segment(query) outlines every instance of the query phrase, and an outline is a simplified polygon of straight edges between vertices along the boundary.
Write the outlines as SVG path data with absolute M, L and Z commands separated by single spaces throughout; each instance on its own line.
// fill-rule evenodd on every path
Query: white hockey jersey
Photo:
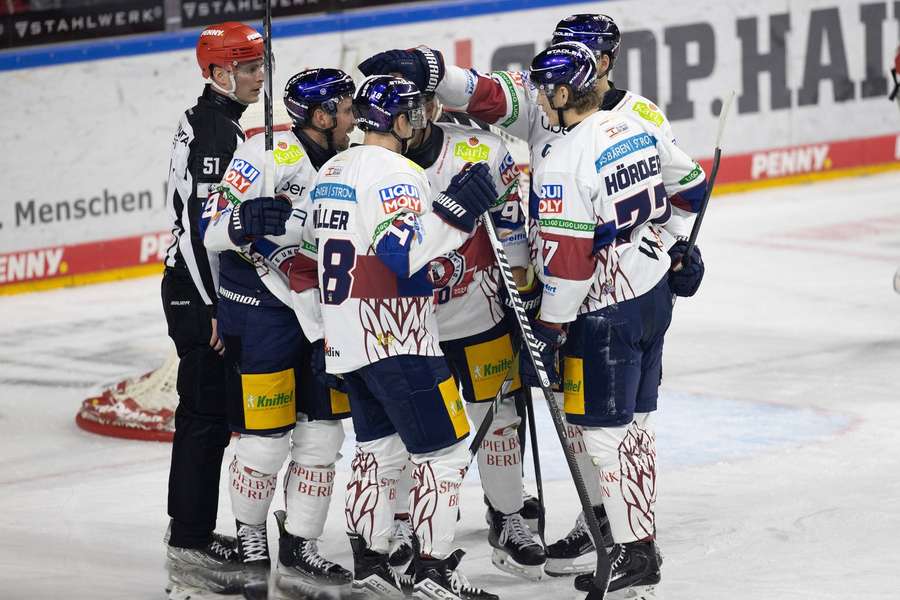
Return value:
M 536 172 L 559 140 L 569 133 L 565 128 L 552 125 L 537 100 L 538 90 L 531 82 L 526 71 L 496 71 L 487 75 L 448 64 L 444 77 L 436 90 L 438 95 L 448 107 L 455 107 L 475 117 L 502 128 L 512 135 L 526 141 L 529 145 L 530 169 L 532 173 Z M 665 226 L 674 237 L 685 237 L 689 235 L 694 216 L 699 209 L 705 187 L 705 175 L 700 165 L 691 161 L 691 167 L 683 178 L 667 184 L 667 189 L 673 208 L 673 216 Z M 665 140 L 674 144 L 675 140 L 670 123 L 658 107 L 646 98 L 632 92 L 612 88 L 604 97 L 602 110 L 626 113 L 645 123 L 657 140 Z M 530 206 L 530 213 L 533 218 L 534 207 Z
M 431 260 L 460 246 L 467 238 L 467 234 L 447 224 L 430 209 L 435 195 L 423 170 L 416 164 L 401 155 L 379 146 L 363 145 L 342 152 L 322 166 L 310 197 L 314 208 L 303 234 L 305 243 L 318 247 L 318 274 L 326 343 L 326 367 L 330 373 L 346 373 L 387 357 L 408 354 L 440 357 L 430 266 Z
M 498 294 L 503 285 L 499 269 L 495 262 L 489 238 L 484 226 L 480 224 L 461 247 L 432 261 L 436 311 L 441 341 L 459 339 L 486 331 L 501 321 L 504 313 Z M 525 228 L 525 217 L 519 191 L 519 170 L 500 137 L 482 129 L 451 123 L 433 123 L 433 127 L 439 127 L 443 133 L 442 145 L 433 163 L 424 170 L 434 192 L 446 189 L 452 179 L 467 163 L 484 162 L 489 164 L 499 198 L 489 212 L 498 235 L 502 242 L 512 267 L 524 267 L 528 265 L 528 244 Z
M 533 176 L 533 186 L 538 192 L 539 228 L 537 238 L 541 251 L 544 287 L 540 318 L 549 322 L 564 323 L 573 321 L 577 314 L 593 311 L 645 294 L 666 275 L 671 263 L 666 250 L 669 234 L 661 228 L 671 217 L 672 209 L 666 190 L 685 176 L 692 168 L 692 161 L 669 140 L 654 137 L 658 130 L 645 121 L 627 113 L 599 111 L 580 123 L 555 145 Z
M 228 230 L 231 214 L 243 201 L 263 196 L 263 171 L 265 156 L 265 135 L 255 135 L 238 147 L 218 189 L 210 194 L 206 209 L 211 218 L 203 240 L 207 249 L 215 251 L 236 250 L 253 263 L 260 278 L 268 290 L 284 304 L 294 309 L 305 335 L 312 341 L 323 337 L 316 287 L 315 247 L 307 247 L 303 253 L 300 243 L 301 231 L 311 213 L 310 195 L 316 171 L 300 141 L 292 131 L 275 131 L 273 141 L 275 194 L 290 200 L 293 210 L 286 224 L 286 234 L 279 236 L 267 236 L 242 245 L 237 245 L 231 240 Z

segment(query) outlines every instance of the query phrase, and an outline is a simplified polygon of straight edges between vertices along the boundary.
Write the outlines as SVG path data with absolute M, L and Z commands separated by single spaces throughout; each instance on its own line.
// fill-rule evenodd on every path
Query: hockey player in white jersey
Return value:
M 494 548 L 492 562 L 501 570 L 536 580 L 541 578 L 545 558 L 543 546 L 535 541 L 521 514 L 523 508 L 521 451 L 518 433 L 520 419 L 515 410 L 514 394 L 521 392 L 509 328 L 500 297 L 500 276 L 484 226 L 480 223 L 459 248 L 436 259 L 431 265 L 435 291 L 434 299 L 441 347 L 455 380 L 461 385 L 469 416 L 476 426 L 482 422 L 507 376 L 513 378 L 509 396 L 501 400 L 489 430 L 477 453 L 478 466 L 485 494 L 492 508 L 489 541 Z M 519 193 L 519 171 L 504 142 L 496 135 L 476 127 L 434 122 L 440 111 L 440 104 L 433 98 L 433 89 L 425 88 L 426 112 L 429 118 L 425 128 L 415 132 L 406 156 L 423 168 L 433 189 L 444 189 L 467 163 L 484 162 L 489 167 L 498 195 L 489 213 L 515 272 L 523 279 L 528 256 L 524 211 Z
M 559 379 L 554 367 L 558 348 L 563 361 L 564 408 L 568 422 L 581 426 L 586 451 L 600 472 L 600 488 L 612 535 L 610 592 L 628 588 L 631 598 L 653 598 L 661 576 L 655 544 L 656 460 L 654 418 L 660 381 L 663 341 L 672 313 L 669 255 L 662 249 L 672 244 L 664 225 L 673 215 L 666 189 L 690 174 L 693 162 L 668 139 L 655 137 L 658 130 L 641 118 L 621 111 L 599 111 L 595 85 L 597 65 L 592 51 L 579 42 L 563 42 L 539 53 L 532 62 L 529 79 L 538 87 L 538 99 L 553 123 L 571 128 L 533 175 L 533 184 L 538 193 L 538 240 L 541 250 L 544 283 L 540 316 L 531 324 L 551 379 Z M 521 363 L 523 382 L 539 380 L 529 360 Z M 589 574 L 576 577 L 576 588 L 587 592 L 592 584 Z M 681 260 L 685 269 L 694 270 L 696 262 L 692 255 Z
M 220 323 L 225 342 L 231 425 L 239 434 L 230 471 L 232 508 L 238 523 L 239 548 L 243 559 L 267 574 L 270 557 L 266 540 L 266 520 L 277 486 L 276 477 L 287 456 L 291 457 L 284 483 L 286 512 L 275 512 L 280 534 L 276 580 L 283 589 L 348 585 L 353 577 L 349 571 L 318 554 L 316 539 L 322 535 L 332 493 L 335 468 L 344 435 L 340 419 L 350 416 L 347 395 L 328 387 L 324 374 L 324 352 L 315 286 L 315 261 L 300 253 L 296 241 L 305 222 L 312 217 L 309 196 L 317 170 L 339 151 L 347 148 L 354 123 L 350 104 L 355 87 L 349 75 L 337 69 L 305 69 L 287 81 L 283 100 L 294 124 L 291 130 L 274 133 L 274 186 L 277 198 L 263 198 L 264 136 L 254 136 L 237 149 L 217 194 L 210 196 L 211 223 L 204 238 L 208 249 L 220 251 Z
M 354 556 L 354 593 L 382 598 L 404 596 L 387 562 L 394 512 L 390 496 L 408 459 L 416 466 L 408 510 L 420 552 L 413 558 L 415 597 L 489 599 L 497 597 L 467 585 L 456 570 L 463 552 L 453 546 L 460 487 L 469 456 L 465 442 L 469 429 L 464 407 L 438 343 L 430 261 L 462 245 L 497 196 L 486 164 L 476 165 L 453 177 L 443 193 L 434 194 L 423 170 L 403 156 L 415 130 L 426 126 L 422 96 L 414 84 L 401 78 L 382 76 L 365 79 L 353 100 L 358 127 L 365 132 L 364 144 L 337 155 L 321 168 L 311 197 L 314 205 L 311 228 L 304 234 L 316 240 L 328 372 L 342 375 L 348 385 L 357 445 L 345 502 L 345 516 Z
M 535 172 L 550 153 L 554 144 L 568 134 L 569 128 L 559 123 L 559 113 L 555 125 L 539 103 L 537 90 L 524 71 L 500 71 L 484 74 L 443 63 L 440 52 L 427 51 L 436 58 L 427 61 L 424 50 L 388 50 L 363 62 L 359 68 L 363 73 L 396 71 L 416 82 L 438 78 L 437 95 L 448 106 L 457 108 L 528 142 L 531 172 Z M 583 43 L 593 51 L 598 62 L 599 73 L 595 84 L 602 110 L 626 112 L 651 125 L 656 138 L 675 142 L 671 127 L 661 110 L 648 99 L 632 92 L 616 88 L 609 79 L 620 45 L 620 30 L 609 16 L 595 14 L 576 14 L 561 20 L 553 32 L 552 43 L 574 40 Z M 667 184 L 673 214 L 664 227 L 671 235 L 667 249 L 674 263 L 678 264 L 684 251 L 692 222 L 703 196 L 705 176 L 701 167 L 696 162 L 682 179 Z M 566 536 L 547 547 L 546 572 L 551 575 L 566 575 L 590 571 L 594 563 L 593 544 L 581 515 Z M 692 267 L 673 274 L 671 282 L 674 294 L 690 296 L 697 291 L 703 274 L 702 260 L 691 262 Z M 595 472 L 585 452 L 579 427 L 570 424 L 566 427 L 570 442 L 583 472 L 589 476 Z M 533 187 L 529 202 L 530 238 L 537 229 L 533 225 L 537 210 L 537 196 Z M 588 485 L 601 525 L 606 521 L 598 490 Z M 539 279 L 542 271 L 540 250 L 531 238 L 532 261 Z M 537 302 L 541 294 L 539 286 L 519 291 L 527 302 Z

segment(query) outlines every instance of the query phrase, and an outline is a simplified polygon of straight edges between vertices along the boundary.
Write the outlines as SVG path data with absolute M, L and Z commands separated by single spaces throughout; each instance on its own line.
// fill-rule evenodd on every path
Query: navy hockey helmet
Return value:
M 364 131 L 372 131 L 384 133 L 393 132 L 394 119 L 401 114 L 407 114 L 413 129 L 423 129 L 426 125 L 424 97 L 415 84 L 403 78 L 389 75 L 376 75 L 366 78 L 360 85 L 353 99 L 353 108 L 357 127 Z
M 286 109 L 295 125 L 302 127 L 307 125 L 315 107 L 319 106 L 328 114 L 334 117 L 337 111 L 337 106 L 341 99 L 348 97 L 352 98 L 356 88 L 352 78 L 342 70 L 330 68 L 307 69 L 291 77 L 285 87 L 283 99 Z
M 598 60 L 604 53 L 610 57 L 610 69 L 612 69 L 620 48 L 621 36 L 619 29 L 611 17 L 599 14 L 574 14 L 558 22 L 551 41 L 552 45 L 568 41 L 576 41 L 584 44 L 593 51 Z
M 591 50 L 581 42 L 565 42 L 555 44 L 544 50 L 534 57 L 530 69 L 529 78 L 535 86 L 544 90 L 548 97 L 552 98 L 558 85 L 566 85 L 571 88 L 573 97 L 577 97 L 591 90 L 595 85 L 598 75 L 596 58 Z

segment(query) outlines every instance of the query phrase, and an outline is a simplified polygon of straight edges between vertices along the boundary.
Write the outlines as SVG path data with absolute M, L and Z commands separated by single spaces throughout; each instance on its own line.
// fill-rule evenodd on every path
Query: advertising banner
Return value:
M 291 75 L 305 68 L 337 65 L 361 81 L 356 65 L 371 54 L 389 48 L 427 44 L 442 51 L 447 62 L 478 69 L 526 69 L 533 54 L 547 45 L 555 23 L 571 13 L 602 11 L 614 17 L 623 33 L 623 45 L 612 75 L 614 83 L 649 97 L 670 118 L 679 146 L 700 161 L 711 156 L 721 104 L 734 89 L 736 98 L 723 144 L 725 155 L 719 177 L 720 191 L 779 182 L 895 168 L 900 164 L 897 137 L 900 132 L 900 110 L 887 99 L 890 65 L 900 40 L 900 0 L 761 0 L 751 3 L 734 0 L 700 0 L 676 3 L 665 0 L 614 0 L 600 3 L 562 3 L 524 10 L 507 10 L 466 16 L 464 6 L 499 4 L 487 2 L 432 4 L 416 12 L 418 4 L 345 14 L 332 20 L 322 17 L 277 20 L 274 27 L 276 122 L 286 122 L 279 92 Z M 30 273 L 35 280 L 48 277 L 50 267 L 22 271 L 21 253 L 159 234 L 169 229 L 164 187 L 172 141 L 180 114 L 195 102 L 203 84 L 192 48 L 109 59 L 0 72 L 0 85 L 13 93 L 1 96 L 0 167 L 9 177 L 0 198 L 0 256 L 7 256 L 4 285 Z M 260 103 L 249 108 L 242 124 L 249 128 L 263 124 Z M 527 145 L 522 141 L 513 149 L 516 160 L 527 161 Z

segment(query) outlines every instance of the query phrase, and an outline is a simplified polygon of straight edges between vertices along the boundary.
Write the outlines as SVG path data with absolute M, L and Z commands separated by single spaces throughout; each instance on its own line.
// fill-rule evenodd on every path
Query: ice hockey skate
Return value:
M 654 542 L 635 542 L 614 545 L 609 553 L 611 566 L 610 582 L 608 592 L 614 592 L 623 591 L 615 598 L 626 598 L 630 600 L 653 600 L 659 598 L 657 587 L 661 580 L 659 556 Z M 586 592 L 590 590 L 593 573 L 580 575 L 575 578 L 575 588 L 580 591 Z
M 544 548 L 533 539 L 531 530 L 527 527 L 520 513 L 506 515 L 497 511 L 493 511 L 491 528 L 489 534 L 489 543 L 493 547 L 492 562 L 499 570 L 534 581 L 539 581 L 543 575 L 543 567 L 546 559 Z
M 541 512 L 540 500 L 523 490 L 523 506 L 519 513 L 532 533 L 536 535 L 539 533 L 539 520 Z M 495 510 L 488 500 L 487 496 L 484 496 L 484 502 L 486 506 L 485 517 L 485 522 L 489 528 L 492 524 L 492 517 L 495 512 Z
M 574 575 L 593 572 L 596 561 L 595 547 L 583 515 L 579 514 L 574 527 L 565 537 L 547 546 L 546 553 L 547 558 L 544 570 L 549 576 L 563 576 Z M 604 540 L 604 545 L 612 546 L 612 539 L 607 516 L 602 506 L 595 506 L 594 510 L 600 525 Z
M 249 600 L 262 599 L 268 598 L 268 580 L 271 564 L 270 562 L 266 528 L 265 524 L 259 525 L 249 525 L 236 520 L 238 554 L 241 562 L 244 582 L 243 589 L 244 596 Z
M 348 590 L 353 577 L 348 570 L 322 556 L 318 552 L 316 540 L 310 540 L 290 534 L 285 527 L 286 513 L 281 510 L 274 512 L 280 535 L 278 559 L 276 570 L 276 585 L 285 590 L 297 589 L 308 594 L 310 588 L 323 592 L 331 592 L 336 598 L 345 588 Z
M 414 559 L 415 569 L 415 584 L 413 590 L 412 597 L 421 600 L 499 600 L 499 596 L 470 585 L 466 579 L 458 570 L 459 564 L 465 552 L 458 548 L 445 559 L 427 559 L 419 557 Z
M 169 585 L 166 590 L 172 598 L 172 588 L 175 588 L 176 598 L 178 590 L 190 590 L 195 599 L 200 592 L 219 594 L 232 594 L 240 592 L 243 584 L 242 569 L 234 538 L 214 533 L 211 540 L 206 546 L 199 548 L 182 548 L 168 545 L 169 534 L 167 530 L 165 540 L 167 553 L 166 566 L 169 573 Z
M 392 600 L 399 600 L 406 597 L 388 562 L 388 555 L 376 552 L 366 547 L 365 541 L 361 536 L 354 534 L 348 534 L 354 558 L 354 570 L 351 588 L 351 596 L 353 600 L 379 600 L 383 599 Z

